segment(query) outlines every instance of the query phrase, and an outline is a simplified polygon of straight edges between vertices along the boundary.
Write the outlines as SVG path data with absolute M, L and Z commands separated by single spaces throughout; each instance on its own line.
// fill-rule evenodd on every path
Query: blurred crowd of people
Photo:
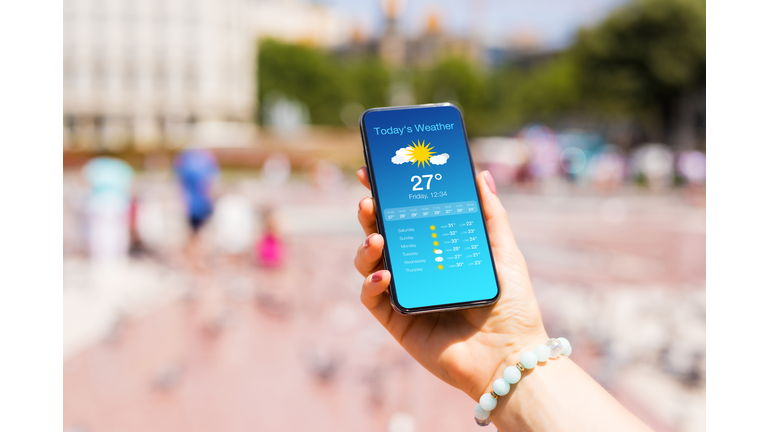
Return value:
M 257 210 L 251 200 L 236 191 L 223 190 L 220 186 L 220 169 L 215 154 L 203 149 L 187 149 L 177 154 L 172 162 L 160 156 L 146 157 L 143 175 L 137 176 L 135 170 L 126 162 L 116 157 L 100 156 L 93 157 L 80 169 L 79 181 L 65 183 L 65 252 L 84 252 L 97 266 L 124 261 L 130 257 L 162 253 L 170 247 L 183 250 L 185 263 L 193 273 L 205 272 L 210 247 L 225 255 L 250 255 L 254 263 L 266 268 L 280 268 L 283 262 L 283 246 L 274 210 L 268 207 Z M 281 154 L 266 160 L 264 171 L 265 180 L 273 184 L 283 184 L 290 174 L 290 162 Z M 176 180 L 173 192 L 157 180 L 172 170 Z M 213 242 L 206 247 L 201 231 L 210 224 Z M 260 221 L 261 231 L 258 235 L 256 226 Z
M 200 233 L 205 225 L 212 225 L 213 246 L 225 255 L 250 254 L 254 262 L 268 268 L 281 267 L 284 254 L 274 203 L 257 209 L 255 202 L 236 189 L 225 190 L 220 187 L 220 168 L 214 152 L 199 148 L 189 148 L 178 153 L 172 161 L 163 156 L 151 155 L 145 158 L 141 175 L 137 176 L 129 164 L 115 157 L 99 156 L 91 158 L 82 168 L 81 177 L 87 186 L 79 191 L 64 189 L 68 202 L 79 218 L 64 235 L 82 238 L 89 257 L 95 262 L 108 262 L 123 259 L 131 254 L 138 255 L 157 252 L 171 245 L 184 252 L 187 264 L 199 271 L 205 268 L 205 252 Z M 508 185 L 520 190 L 566 182 L 606 192 L 616 191 L 631 183 L 657 192 L 680 186 L 687 191 L 703 192 L 706 179 L 706 155 L 698 150 L 676 151 L 666 145 L 650 143 L 628 151 L 606 142 L 599 134 L 576 131 L 555 132 L 542 124 L 525 127 L 514 137 L 477 138 L 470 143 L 476 168 L 489 170 L 499 185 Z M 264 184 L 276 189 L 288 181 L 292 172 L 292 162 L 285 154 L 274 153 L 264 160 L 258 175 Z M 315 189 L 328 191 L 345 179 L 342 170 L 332 160 L 318 160 L 307 171 L 307 179 Z M 172 191 L 154 181 L 172 172 L 175 176 L 176 189 Z
M 564 178 L 571 182 L 607 191 L 615 190 L 628 183 L 634 183 L 656 190 L 664 190 L 676 186 L 698 189 L 706 183 L 706 155 L 698 150 L 676 151 L 662 144 L 650 143 L 629 151 L 608 143 L 598 134 L 575 131 L 565 131 L 557 133 L 544 125 L 533 125 L 522 130 L 514 137 L 502 137 L 480 138 L 473 140 L 474 160 L 477 165 L 490 171 L 497 183 L 521 186 L 546 183 L 554 179 Z

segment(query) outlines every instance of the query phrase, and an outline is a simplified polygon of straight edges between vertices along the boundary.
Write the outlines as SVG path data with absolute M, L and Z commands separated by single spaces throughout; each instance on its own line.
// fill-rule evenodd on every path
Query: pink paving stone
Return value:
M 231 320 L 217 337 L 201 332 L 194 305 L 178 301 L 141 318 L 131 320 L 113 342 L 96 344 L 64 363 L 64 427 L 83 427 L 90 431 L 112 431 L 161 430 L 165 431 L 340 430 L 385 430 L 392 414 L 403 411 L 413 415 L 418 430 L 435 428 L 447 431 L 467 430 L 474 426 L 472 415 L 473 401 L 461 392 L 438 380 L 408 356 L 388 334 L 375 350 L 361 348 L 365 336 L 381 327 L 360 304 L 355 303 L 356 325 L 346 333 L 334 328 L 328 313 L 339 298 L 356 301 L 356 294 L 333 284 L 320 284 L 319 289 L 336 292 L 325 297 L 310 294 L 312 284 L 303 284 L 298 294 L 290 297 L 290 312 L 281 317 L 267 314 L 253 302 L 230 303 Z M 329 353 L 337 372 L 325 382 L 313 374 L 308 357 L 315 351 Z M 153 388 L 153 378 L 164 369 L 175 370 L 178 377 L 175 385 L 163 390 Z M 315 256 L 308 273 L 327 278 L 322 264 L 333 257 Z M 313 248 L 305 248 L 304 252 L 314 255 Z
M 362 235 L 316 236 L 288 239 L 288 268 L 282 273 L 270 273 L 248 267 L 215 269 L 215 289 L 222 290 L 230 273 L 244 274 L 252 282 L 249 301 L 227 301 L 231 319 L 217 337 L 202 333 L 197 305 L 178 300 L 143 317 L 132 318 L 114 341 L 95 344 L 64 363 L 64 427 L 81 427 L 89 432 L 110 431 L 199 431 L 312 430 L 316 431 L 385 430 L 393 412 L 411 413 L 419 430 L 477 430 L 471 415 L 474 401 L 433 376 L 412 359 L 386 333 L 380 344 L 369 343 L 381 335 L 380 326 L 359 303 L 351 261 Z M 555 267 L 545 260 L 528 259 L 532 277 L 583 284 L 618 281 L 679 283 L 704 281 L 705 235 L 665 231 L 663 225 L 645 222 L 627 227 L 607 226 L 596 221 L 581 225 L 524 223 L 511 219 L 519 242 L 550 247 L 610 254 L 630 254 L 659 264 L 657 273 L 629 277 L 606 274 L 598 267 L 583 266 L 576 262 Z M 347 304 L 355 317 L 353 327 L 341 330 L 334 322 L 336 305 Z M 589 371 L 600 353 L 581 346 L 572 359 Z M 626 393 L 619 397 L 648 423 L 667 431 Z M 327 381 L 319 378 L 309 358 L 326 358 L 325 371 L 335 371 Z M 166 390 L 152 386 L 164 370 L 169 385 Z M 275 304 L 282 306 L 281 313 L 274 313 Z
M 93 346 L 64 364 L 64 426 L 81 426 L 90 431 L 116 431 L 157 430 L 171 431 L 332 430 L 385 430 L 392 412 L 405 411 L 414 415 L 418 430 L 436 428 L 448 431 L 467 430 L 472 424 L 473 401 L 457 390 L 443 383 L 424 370 L 391 340 L 372 355 L 357 355 L 351 344 L 336 344 L 322 328 L 300 320 L 285 322 L 263 316 L 246 304 L 235 309 L 237 322 L 213 338 L 196 330 L 188 306 L 179 302 L 129 324 L 117 342 Z M 312 375 L 301 353 L 304 344 L 327 344 L 338 358 L 338 373 L 325 383 Z M 152 376 L 168 364 L 178 365 L 180 372 L 177 384 L 166 390 L 152 389 Z M 362 327 L 379 324 L 367 316 Z

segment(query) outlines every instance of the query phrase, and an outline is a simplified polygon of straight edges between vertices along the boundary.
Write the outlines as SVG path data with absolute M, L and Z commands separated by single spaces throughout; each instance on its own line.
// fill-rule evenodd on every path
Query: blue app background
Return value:
M 373 172 L 383 217 L 383 224 L 398 301 L 406 309 L 491 299 L 497 295 L 497 287 L 476 192 L 459 112 L 452 106 L 368 112 L 364 120 Z M 413 153 L 408 148 L 420 143 L 429 144 L 433 157 L 448 154 L 447 158 L 430 159 L 433 163 L 418 164 L 406 159 Z M 414 185 L 423 189 L 414 191 Z

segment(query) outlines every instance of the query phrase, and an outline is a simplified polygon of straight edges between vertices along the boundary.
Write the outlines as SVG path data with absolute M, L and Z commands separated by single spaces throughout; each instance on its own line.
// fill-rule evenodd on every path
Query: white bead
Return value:
M 487 393 L 482 395 L 479 401 L 479 404 L 483 409 L 487 411 L 491 411 L 495 408 L 497 404 L 497 400 L 489 393 Z
M 550 356 L 553 358 L 557 358 L 561 353 L 563 349 L 563 345 L 561 341 L 555 338 L 551 338 L 546 342 L 546 346 L 550 348 L 551 352 Z
M 474 417 L 480 420 L 484 420 L 490 417 L 490 411 L 485 410 L 480 404 L 477 404 L 474 409 Z
M 519 382 L 521 378 L 521 371 L 515 366 L 510 366 L 505 369 L 503 373 L 504 380 L 511 384 L 515 384 Z
M 566 357 L 570 355 L 572 352 L 572 348 L 570 343 L 566 338 L 560 337 L 556 338 L 562 343 L 563 347 L 562 355 L 566 356 Z
M 520 358 L 520 362 L 525 369 L 532 369 L 537 366 L 538 358 L 535 353 L 529 351 L 523 353 Z
M 493 383 L 492 387 L 494 392 L 499 396 L 503 396 L 507 394 L 510 390 L 510 384 L 506 381 L 503 379 L 498 379 L 493 382 Z
M 537 357 L 538 362 L 545 362 L 548 360 L 551 353 L 551 349 L 545 345 L 544 344 L 540 344 L 534 348 L 534 352 Z

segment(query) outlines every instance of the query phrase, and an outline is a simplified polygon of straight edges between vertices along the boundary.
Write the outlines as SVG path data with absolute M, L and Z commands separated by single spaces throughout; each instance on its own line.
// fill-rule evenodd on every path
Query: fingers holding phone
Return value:
M 374 200 L 370 197 L 366 197 L 359 202 L 358 219 L 366 235 L 369 236 L 374 233 L 378 233 Z
M 357 170 L 357 176 L 362 185 L 366 187 L 366 188 L 370 190 L 371 189 L 370 182 L 368 176 L 367 168 L 368 167 L 364 166 Z
M 355 267 L 363 276 L 367 276 L 376 271 L 384 268 L 383 264 L 381 260 L 384 244 L 384 239 L 380 234 L 373 233 L 368 236 L 364 242 L 358 249 L 355 259 Z
M 364 281 L 361 293 L 361 301 L 365 307 L 372 311 L 375 317 L 380 320 L 384 313 L 388 314 L 392 311 L 388 300 L 388 296 L 384 295 L 389 285 L 391 278 L 389 271 L 381 269 L 370 274 Z

